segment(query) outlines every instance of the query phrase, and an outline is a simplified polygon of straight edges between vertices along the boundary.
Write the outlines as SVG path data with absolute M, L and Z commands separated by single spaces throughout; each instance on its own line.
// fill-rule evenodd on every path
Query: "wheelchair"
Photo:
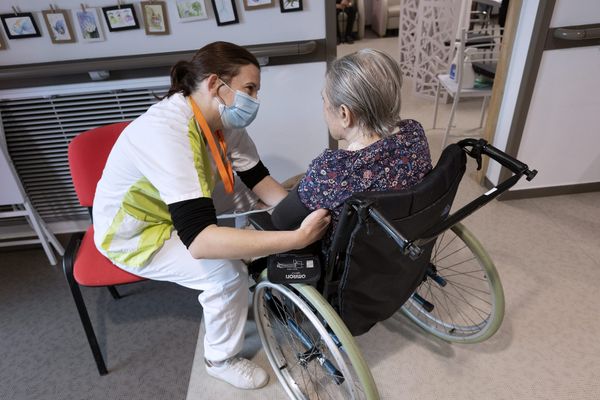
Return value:
M 273 283 L 268 278 L 267 270 L 255 271 L 257 284 L 254 288 L 253 309 L 259 335 L 272 368 L 291 399 L 378 399 L 379 395 L 372 375 L 353 337 L 368 331 L 373 325 L 390 317 L 399 311 L 428 333 L 450 342 L 473 343 L 484 341 L 498 330 L 504 316 L 504 294 L 498 273 L 491 259 L 477 239 L 460 221 L 514 185 L 524 175 L 530 182 L 537 173 L 525 164 L 495 148 L 482 139 L 466 139 L 445 148 L 436 166 L 418 185 L 402 191 L 357 193 L 345 202 L 330 247 L 324 256 L 321 277 L 316 283 Z M 450 215 L 450 210 L 460 182 L 466 168 L 467 155 L 475 159 L 481 169 L 482 155 L 488 156 L 510 170 L 514 175 Z M 254 228 L 266 230 L 274 229 L 267 212 L 249 217 Z

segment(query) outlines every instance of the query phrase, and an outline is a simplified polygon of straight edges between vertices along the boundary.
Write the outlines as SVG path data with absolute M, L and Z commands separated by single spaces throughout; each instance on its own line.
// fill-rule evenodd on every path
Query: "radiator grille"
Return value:
M 79 205 L 72 183 L 69 170 L 67 152 L 68 144 L 77 134 L 99 126 L 136 118 L 158 100 L 155 96 L 163 96 L 168 89 L 165 85 L 147 88 L 110 90 L 90 93 L 79 93 L 0 100 L 0 112 L 8 151 L 24 187 L 34 206 L 43 219 L 48 222 L 87 217 L 87 210 Z

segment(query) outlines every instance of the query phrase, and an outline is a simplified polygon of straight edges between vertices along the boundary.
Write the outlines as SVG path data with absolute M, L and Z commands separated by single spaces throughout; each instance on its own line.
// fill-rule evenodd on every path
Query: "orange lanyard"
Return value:
M 227 146 L 221 131 L 217 130 L 215 133 L 219 142 L 219 147 L 218 149 L 211 130 L 208 125 L 199 108 L 193 99 L 189 96 L 189 101 L 191 105 L 195 118 L 201 129 L 203 134 L 207 141 L 210 150 L 217 167 L 220 176 L 223 182 L 226 193 L 234 193 L 234 180 L 232 166 L 230 161 L 227 156 Z

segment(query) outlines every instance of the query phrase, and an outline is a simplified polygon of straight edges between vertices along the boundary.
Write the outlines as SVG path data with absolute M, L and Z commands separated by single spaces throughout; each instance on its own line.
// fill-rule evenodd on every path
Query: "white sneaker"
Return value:
M 240 357 L 233 357 L 222 362 L 216 363 L 205 360 L 206 369 L 209 375 L 226 382 L 240 389 L 255 389 L 263 387 L 267 384 L 269 377 L 266 371 L 251 361 Z

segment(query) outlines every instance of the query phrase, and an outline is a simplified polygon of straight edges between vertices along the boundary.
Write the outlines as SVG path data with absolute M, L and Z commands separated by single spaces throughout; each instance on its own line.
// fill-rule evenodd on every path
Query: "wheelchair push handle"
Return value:
M 487 141 L 483 139 L 464 139 L 457 144 L 463 148 L 470 146 L 471 150 L 464 150 L 470 155 L 476 159 L 478 164 L 478 169 L 481 169 L 481 154 L 485 154 L 513 172 L 514 174 L 525 175 L 527 181 L 531 181 L 537 174 L 537 170 L 530 170 L 528 165 L 487 143 Z
M 399 232 L 394 228 L 390 221 L 389 221 L 378 211 L 374 207 L 370 207 L 368 212 L 370 217 L 398 244 L 401 250 L 404 255 L 408 255 L 413 260 L 417 259 L 422 253 L 422 249 L 412 242 L 408 240 Z

